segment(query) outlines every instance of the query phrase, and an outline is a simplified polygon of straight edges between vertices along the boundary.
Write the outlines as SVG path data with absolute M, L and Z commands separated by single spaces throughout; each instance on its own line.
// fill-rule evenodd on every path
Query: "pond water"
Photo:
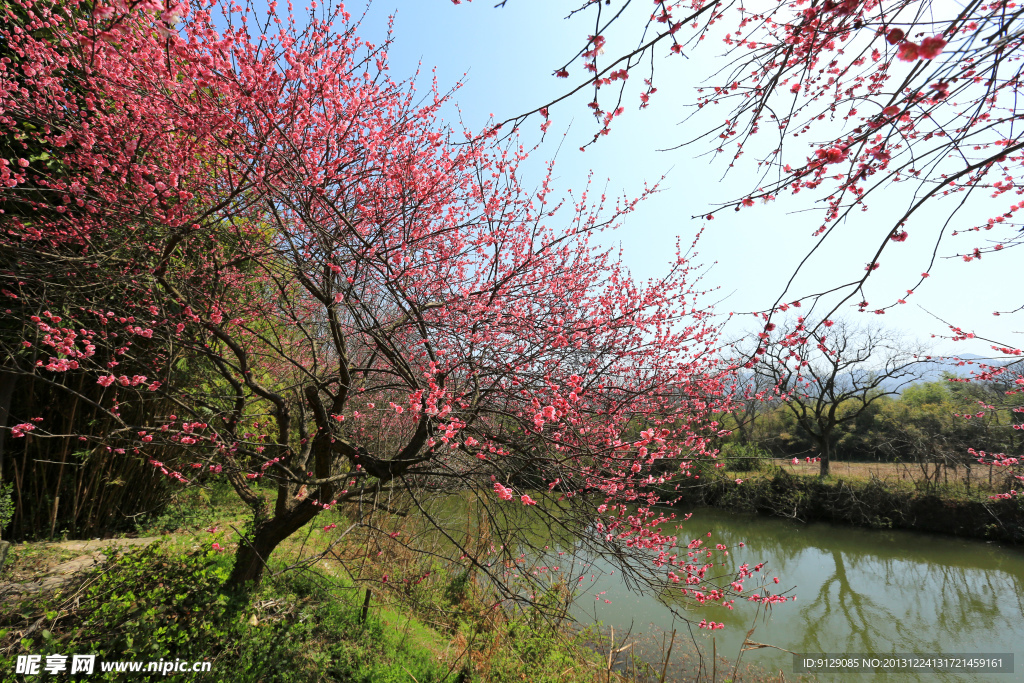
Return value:
M 713 649 L 731 662 L 737 658 L 748 630 L 754 628 L 750 640 L 797 653 L 868 653 L 881 656 L 897 653 L 944 654 L 1016 653 L 1014 673 L 990 674 L 966 673 L 819 674 L 821 681 L 1024 681 L 1024 551 L 991 543 L 901 531 L 869 530 L 823 524 L 806 524 L 710 509 L 700 509 L 678 529 L 680 538 L 692 538 L 711 530 L 710 542 L 732 546 L 731 567 L 765 562 L 764 577 L 775 593 L 790 587 L 797 600 L 774 606 L 768 613 L 738 599 L 732 611 L 716 605 L 685 613 L 697 623 L 704 617 L 726 625 L 712 634 L 685 627 L 656 596 L 629 592 L 612 565 L 596 562 L 587 570 L 583 590 L 574 607 L 574 616 L 582 623 L 602 622 L 604 632 L 643 634 L 660 643 L 664 633 L 677 629 L 677 648 L 702 648 L 708 662 Z M 741 660 L 794 681 L 794 655 L 779 649 L 762 648 L 744 652 Z M 718 681 L 726 679 L 719 662 Z M 748 578 L 746 588 L 756 585 Z M 778 587 L 771 580 L 780 577 Z

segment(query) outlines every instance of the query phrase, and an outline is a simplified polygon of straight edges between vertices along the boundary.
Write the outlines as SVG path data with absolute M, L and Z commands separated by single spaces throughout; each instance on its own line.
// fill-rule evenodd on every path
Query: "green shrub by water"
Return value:
M 899 528 L 994 540 L 1016 544 L 1024 544 L 1024 502 L 1019 498 L 996 500 L 976 495 L 969 498 L 952 496 L 953 490 L 921 491 L 912 486 L 902 486 L 875 479 L 866 481 L 836 477 L 801 476 L 789 474 L 783 468 L 775 468 L 768 473 L 737 482 L 726 475 L 724 470 L 706 471 L 700 480 L 692 480 L 676 492 L 676 499 L 683 505 L 700 504 L 793 519 L 804 522 L 823 521 L 873 528 Z
M 772 465 L 772 457 L 770 453 L 754 444 L 747 444 L 728 442 L 723 445 L 720 451 L 719 458 L 725 465 L 725 469 L 736 472 L 751 472 L 768 470 Z

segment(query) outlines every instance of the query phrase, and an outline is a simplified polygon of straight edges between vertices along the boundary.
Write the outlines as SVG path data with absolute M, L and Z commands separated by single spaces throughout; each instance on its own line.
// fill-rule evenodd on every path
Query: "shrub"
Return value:
M 720 451 L 720 457 L 724 462 L 727 470 L 742 472 L 762 471 L 768 469 L 772 461 L 771 454 L 754 444 L 745 444 L 729 442 L 723 445 Z

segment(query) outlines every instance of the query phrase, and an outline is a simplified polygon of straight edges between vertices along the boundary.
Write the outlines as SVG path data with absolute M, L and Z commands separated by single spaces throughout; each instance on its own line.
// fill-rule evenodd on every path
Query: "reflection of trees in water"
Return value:
M 922 629 L 932 623 L 947 634 L 979 628 L 1006 627 L 1019 620 L 1021 579 L 1001 571 L 983 571 L 939 564 L 931 565 L 900 563 L 907 566 L 890 569 L 891 573 L 901 579 L 900 588 L 911 592 L 916 586 L 919 599 L 914 602 L 919 617 L 918 622 Z M 1016 619 L 1009 608 L 1016 604 Z
M 780 521 L 740 517 L 735 523 L 714 513 L 683 525 L 682 537 L 696 535 L 705 527 L 714 529 L 714 540 L 732 547 L 731 567 L 767 561 L 768 576 L 782 576 L 784 585 L 797 584 L 798 603 L 788 603 L 784 612 L 776 611 L 771 623 L 782 623 L 792 638 L 785 647 L 799 651 L 834 652 L 948 651 L 952 642 L 971 649 L 993 642 L 993 633 L 1018 633 L 1024 609 L 1024 562 L 1005 548 L 917 534 L 844 529 L 824 525 L 798 526 Z M 722 622 L 740 624 L 750 616 L 739 609 Z M 738 549 L 739 542 L 746 542 L 746 548 Z
M 964 566 L 933 561 L 864 555 L 843 555 L 847 558 L 850 574 L 861 577 L 860 582 L 869 584 L 864 588 L 873 594 L 887 596 L 893 604 L 903 607 L 904 613 L 893 615 L 900 627 L 909 632 L 908 642 L 921 644 L 922 634 L 931 634 L 937 648 L 940 641 L 934 639 L 946 635 L 960 640 L 970 631 L 1015 627 L 1021 613 L 1022 575 L 993 568 L 984 556 L 976 563 L 990 567 Z
M 722 543 L 732 549 L 726 563 L 712 572 L 721 584 L 742 564 L 768 563 L 762 573 L 745 581 L 746 595 L 764 582 L 773 593 L 795 585 L 798 601 L 774 607 L 769 621 L 758 618 L 755 638 L 796 651 L 838 652 L 947 651 L 953 643 L 968 649 L 993 649 L 994 634 L 1013 634 L 1021 632 L 1020 616 L 1024 611 L 1024 559 L 1001 547 L 914 534 L 807 525 L 716 513 L 665 527 L 678 535 L 682 555 L 689 539 L 700 537 L 710 544 Z M 672 613 L 697 621 L 704 617 L 726 623 L 730 630 L 743 634 L 752 624 L 755 606 L 738 597 L 734 612 L 720 607 L 699 607 L 681 596 L 680 585 L 645 590 L 642 602 L 624 595 L 629 578 L 590 530 L 573 528 L 570 519 L 558 519 L 558 508 L 537 509 L 520 506 L 474 506 L 474 502 L 453 497 L 433 508 L 434 514 L 464 517 L 466 526 L 455 544 L 439 537 L 423 538 L 438 556 L 453 555 L 454 560 L 467 547 L 479 553 L 478 558 L 496 570 L 501 564 L 526 582 L 521 588 L 527 596 L 558 580 L 580 593 L 580 605 L 588 614 L 600 606 L 603 619 L 670 622 Z M 527 543 L 517 547 L 489 547 L 502 527 L 515 527 Z M 559 567 L 560 575 L 530 573 L 530 566 Z M 606 577 L 599 588 L 592 589 L 591 574 Z M 772 584 L 771 576 L 780 576 L 782 584 Z
M 814 597 L 804 604 L 800 613 L 803 635 L 794 645 L 805 652 L 836 652 L 947 651 L 951 642 L 970 643 L 968 633 L 1020 628 L 1022 577 L 999 570 L 984 570 L 886 557 L 858 555 L 834 549 L 830 553 L 833 569 L 822 581 Z
M 822 583 L 814 600 L 801 611 L 800 619 L 805 623 L 804 634 L 798 649 L 805 652 L 877 652 L 879 647 L 896 641 L 892 631 L 902 638 L 908 631 L 908 627 L 887 605 L 886 596 L 876 597 L 854 590 L 849 579 L 845 554 L 838 550 L 832 550 L 831 554 L 834 570 Z M 840 623 L 849 630 L 844 643 L 837 637 L 837 627 Z M 883 624 L 889 628 L 879 628 Z

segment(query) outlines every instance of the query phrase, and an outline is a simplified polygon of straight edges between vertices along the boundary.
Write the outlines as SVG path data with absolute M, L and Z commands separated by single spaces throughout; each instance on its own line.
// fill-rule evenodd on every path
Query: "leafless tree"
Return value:
M 774 328 L 760 334 L 759 352 L 750 364 L 756 375 L 772 382 L 786 399 L 785 404 L 802 428 L 816 444 L 820 453 L 820 475 L 828 476 L 836 426 L 856 419 L 873 403 L 883 396 L 898 394 L 904 387 L 922 378 L 927 366 L 923 347 L 905 339 L 898 333 L 876 326 L 859 326 L 840 320 L 815 325 L 799 317 L 787 332 L 782 328 Z

